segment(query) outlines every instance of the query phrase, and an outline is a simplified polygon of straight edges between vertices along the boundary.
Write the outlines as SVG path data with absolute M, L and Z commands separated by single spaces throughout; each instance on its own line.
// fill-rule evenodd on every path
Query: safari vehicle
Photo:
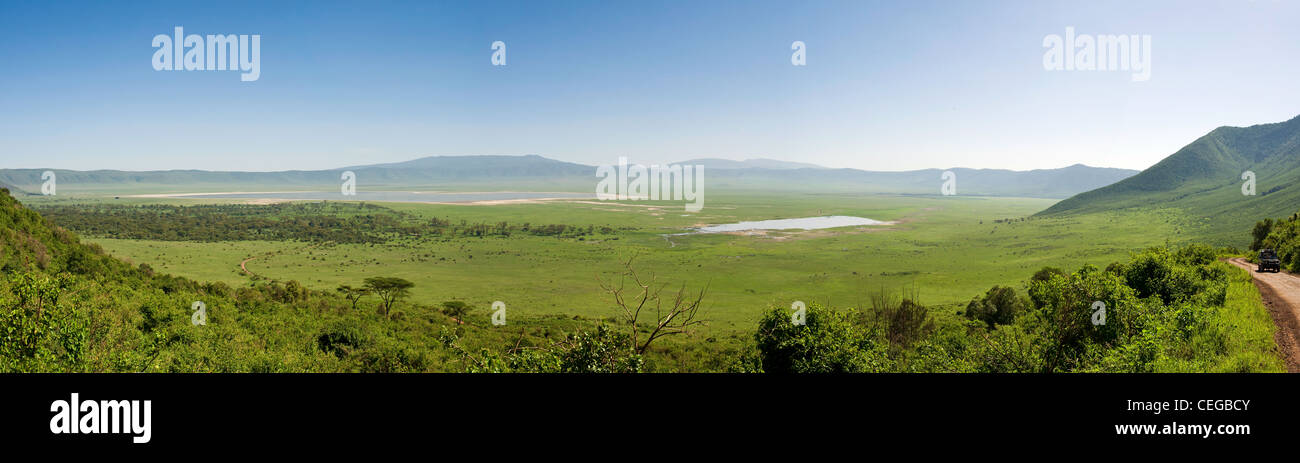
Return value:
M 1267 271 L 1278 272 L 1280 271 L 1280 260 L 1274 250 L 1270 249 L 1266 249 L 1260 252 L 1260 259 L 1258 268 L 1258 272 L 1263 272 Z

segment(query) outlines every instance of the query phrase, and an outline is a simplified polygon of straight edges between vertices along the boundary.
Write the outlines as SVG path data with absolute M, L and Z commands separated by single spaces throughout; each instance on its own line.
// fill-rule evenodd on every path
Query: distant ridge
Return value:
M 778 170 L 807 168 L 814 169 L 827 169 L 826 167 L 809 163 L 792 162 L 760 158 L 738 161 L 716 158 L 699 158 L 678 162 L 674 164 L 693 165 L 702 165 L 709 169 L 739 169 L 754 168 Z
M 518 156 L 496 155 L 438 156 L 430 156 L 402 162 L 347 167 L 338 170 L 351 170 L 359 172 L 396 171 L 407 171 L 418 172 L 420 176 L 432 176 L 436 178 L 479 177 L 542 177 L 565 176 L 591 176 L 595 167 L 555 160 L 533 154 Z M 398 178 L 402 176 L 385 172 L 382 178 Z
M 843 189 L 887 193 L 932 195 L 939 194 L 943 173 L 948 170 L 956 174 L 958 194 L 966 195 L 1036 197 L 1045 198 L 1063 198 L 1085 191 L 1114 183 L 1137 173 L 1134 169 L 1098 168 L 1077 164 L 1065 168 L 1016 171 L 1001 169 L 975 169 L 967 168 L 933 169 L 893 172 L 866 171 L 854 169 L 809 168 L 776 170 L 770 169 L 735 169 L 714 171 L 709 174 L 715 179 L 741 179 L 799 186 Z
M 338 188 L 342 171 L 354 171 L 361 185 L 380 188 L 445 188 L 457 185 L 481 186 L 485 188 L 518 188 L 536 191 L 588 191 L 594 188 L 596 167 L 546 158 L 538 155 L 483 155 L 479 156 L 432 156 L 401 162 L 351 166 L 328 170 L 265 172 L 221 172 L 182 170 L 136 172 L 109 170 L 87 171 L 56 170 L 60 192 L 102 192 L 126 190 L 167 191 L 282 191 L 286 189 L 324 191 Z M 1020 171 L 993 169 L 930 169 L 900 172 L 877 172 L 852 169 L 834 169 L 809 164 L 760 159 L 743 161 L 703 158 L 679 164 L 705 164 L 710 189 L 763 189 L 935 195 L 939 194 L 943 171 L 950 170 L 957 173 L 958 194 L 969 195 L 1063 198 L 1113 183 L 1138 173 L 1132 170 L 1089 167 L 1079 164 L 1063 168 Z M 0 169 L 0 182 L 21 187 L 39 187 L 42 169 Z

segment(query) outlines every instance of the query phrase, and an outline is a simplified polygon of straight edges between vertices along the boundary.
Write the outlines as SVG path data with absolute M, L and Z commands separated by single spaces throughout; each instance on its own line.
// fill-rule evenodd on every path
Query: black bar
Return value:
M 435 440 L 478 448 L 526 443 L 555 451 L 577 440 L 599 446 L 674 436 L 704 445 L 734 445 L 716 433 L 738 436 L 749 445 L 795 446 L 812 441 L 844 446 L 895 445 L 901 439 L 972 445 L 1021 442 L 1061 446 L 1149 446 L 1177 448 L 1286 442 L 1297 431 L 1298 402 L 1291 398 L 1300 382 L 1295 375 L 972 375 L 968 374 L 808 376 L 746 375 L 533 375 L 219 374 L 13 374 L 0 376 L 14 404 L 3 423 L 6 447 L 64 448 L 71 445 L 122 450 L 199 449 L 216 442 L 224 449 L 309 446 L 327 442 L 333 448 L 415 447 Z M 52 402 L 69 399 L 74 392 L 83 400 L 151 400 L 151 441 L 137 445 L 129 434 L 69 435 L 50 432 Z M 1117 436 L 1115 425 L 1249 425 L 1248 434 Z M 1168 403 L 1171 409 L 1159 412 L 1131 408 L 1129 401 Z M 1244 410 L 1195 410 L 1199 408 L 1248 405 Z M 1193 410 L 1173 410 L 1184 399 Z

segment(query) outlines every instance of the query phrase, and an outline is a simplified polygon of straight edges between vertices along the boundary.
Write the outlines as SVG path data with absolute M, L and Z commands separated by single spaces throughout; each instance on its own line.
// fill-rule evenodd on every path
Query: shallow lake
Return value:
M 378 191 L 359 191 L 353 196 L 345 196 L 337 192 L 304 192 L 193 194 L 172 196 L 179 198 L 214 199 L 256 199 L 279 200 L 313 200 L 364 201 L 387 202 L 445 202 L 449 203 L 554 198 L 572 198 L 577 199 L 594 198 L 594 193 L 507 192 L 468 192 L 462 193 L 440 192 Z
M 698 228 L 694 232 L 701 233 L 714 233 L 756 230 L 778 230 L 797 229 L 808 230 L 867 225 L 887 225 L 893 223 L 853 216 L 825 216 L 817 217 L 752 221 L 715 225 Z

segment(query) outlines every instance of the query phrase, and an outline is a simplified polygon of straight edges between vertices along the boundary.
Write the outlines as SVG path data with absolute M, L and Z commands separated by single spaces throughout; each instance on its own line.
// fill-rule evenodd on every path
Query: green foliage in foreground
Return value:
M 485 373 L 523 372 L 534 373 L 640 373 L 644 366 L 644 359 L 634 351 L 628 335 L 612 331 L 605 325 L 600 325 L 593 331 L 584 331 L 568 335 L 566 339 L 544 346 L 520 349 L 516 347 L 500 354 L 489 349 L 481 349 L 475 354 L 458 345 L 459 335 L 444 329 L 439 339 L 442 343 L 460 356 L 463 368 L 468 372 Z
M 804 326 L 794 324 L 788 310 L 769 310 L 756 334 L 756 359 L 739 362 L 740 370 L 809 373 L 846 372 L 1130 372 L 1213 371 L 1238 372 L 1285 371 L 1272 339 L 1273 326 L 1246 273 L 1216 259 L 1216 251 L 1200 245 L 1182 248 L 1153 248 L 1133 255 L 1132 260 L 1102 269 L 1087 265 L 1076 272 L 1042 271 L 1029 283 L 1028 301 L 1010 288 L 996 287 L 967 306 L 972 320 L 942 326 L 907 344 L 894 343 L 890 327 L 852 321 L 864 319 L 895 319 L 877 307 L 864 310 L 865 316 L 854 317 L 848 312 L 810 305 Z M 909 306 L 906 299 L 896 308 Z

